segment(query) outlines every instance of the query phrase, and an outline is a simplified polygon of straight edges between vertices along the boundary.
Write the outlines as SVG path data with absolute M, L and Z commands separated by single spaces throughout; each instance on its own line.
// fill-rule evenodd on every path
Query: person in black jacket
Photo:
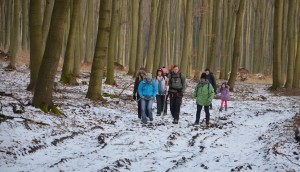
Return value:
M 217 88 L 216 81 L 213 73 L 211 72 L 210 71 L 207 67 L 205 70 L 206 76 L 207 74 L 207 79 L 212 86 L 213 86 L 215 94 L 216 94 Z M 212 104 L 210 104 L 210 109 L 212 109 Z

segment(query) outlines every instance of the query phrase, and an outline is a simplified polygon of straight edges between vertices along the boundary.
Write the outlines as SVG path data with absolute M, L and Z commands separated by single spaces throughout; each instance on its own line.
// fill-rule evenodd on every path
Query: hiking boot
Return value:
M 153 120 L 153 118 L 150 118 L 151 123 Z
M 164 112 L 163 114 L 164 116 L 167 115 L 167 112 Z
M 160 116 L 161 114 L 162 113 L 157 113 L 157 116 Z
M 178 124 L 178 120 L 176 119 L 174 119 L 173 124 Z
M 222 112 L 222 108 L 219 108 L 219 111 Z
M 196 121 L 196 123 L 195 121 L 193 125 L 199 125 L 200 123 Z

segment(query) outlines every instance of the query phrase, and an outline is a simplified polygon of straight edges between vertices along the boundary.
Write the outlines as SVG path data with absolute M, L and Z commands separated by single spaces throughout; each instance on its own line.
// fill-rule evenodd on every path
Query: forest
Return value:
M 271 75 L 273 80 L 272 89 L 277 89 L 283 87 L 290 89 L 300 89 L 299 77 L 293 77 L 299 75 L 300 57 L 299 38 L 299 0 L 289 0 L 285 1 L 275 0 L 265 1 L 253 0 L 249 1 L 243 0 L 178 0 L 174 1 L 144 0 L 112 0 L 90 1 L 76 0 L 72 1 L 36 0 L 0 0 L 1 11 L 0 44 L 2 52 L 8 56 L 9 64 L 8 69 L 14 70 L 16 66 L 18 53 L 23 52 L 24 56 L 30 67 L 30 82 L 27 89 L 35 92 L 33 103 L 37 106 L 43 102 L 52 107 L 51 90 L 46 91 L 45 87 L 54 87 L 54 74 L 57 69 L 59 61 L 63 60 L 62 72 L 60 81 L 66 84 L 74 84 L 83 64 L 91 64 L 91 76 L 87 98 L 95 100 L 101 99 L 101 78 L 106 78 L 106 83 L 115 85 L 114 76 L 114 63 L 127 67 L 128 75 L 134 75 L 139 68 L 143 66 L 154 75 L 156 69 L 173 64 L 178 64 L 182 72 L 197 79 L 201 70 L 208 68 L 215 73 L 219 72 L 219 79 L 229 80 L 229 84 L 233 90 L 239 68 L 243 68 L 254 74 Z
M 42 149 L 47 149 L 52 146 L 61 143 L 65 145 L 62 149 L 69 149 L 66 142 L 77 135 L 76 144 L 82 141 L 84 133 L 98 142 L 91 152 L 73 157 L 67 153 L 59 160 L 49 159 L 48 168 L 70 170 L 69 165 L 76 170 L 88 169 L 92 171 L 143 171 L 138 164 L 132 165 L 140 160 L 121 157 L 117 161 L 108 154 L 100 169 L 96 164 L 80 168 L 77 164 L 59 165 L 84 158 L 84 162 L 88 163 L 88 159 L 99 160 L 99 157 L 91 157 L 98 151 L 99 145 L 111 152 L 114 145 L 124 145 L 120 143 L 125 139 L 126 145 L 144 144 L 142 139 L 137 143 L 124 136 L 130 131 L 137 132 L 144 137 L 143 133 L 139 133 L 137 122 L 132 117 L 126 118 L 121 115 L 136 112 L 136 102 L 132 100 L 132 85 L 139 69 L 143 67 L 155 77 L 157 69 L 176 64 L 188 80 L 188 89 L 183 100 L 187 103 L 183 108 L 184 122 L 179 126 L 184 128 L 183 133 L 168 122 L 158 120 L 154 129 L 147 129 L 146 135 L 155 132 L 158 136 L 162 130 L 158 127 L 165 127 L 167 139 L 162 141 L 164 145 L 155 146 L 163 152 L 146 152 L 154 158 L 153 165 L 146 165 L 146 171 L 173 171 L 187 169 L 198 169 L 196 163 L 198 156 L 189 150 L 196 144 L 201 151 L 208 150 L 207 154 L 214 153 L 215 146 L 219 148 L 226 142 L 234 143 L 234 135 L 229 135 L 237 131 L 250 131 L 254 128 L 256 134 L 250 135 L 248 144 L 264 143 L 262 147 L 243 148 L 242 154 L 253 154 L 258 149 L 267 151 L 256 165 L 254 159 L 249 161 L 245 158 L 242 164 L 238 164 L 238 153 L 231 159 L 220 164 L 220 168 L 212 168 L 213 164 L 203 162 L 199 168 L 217 170 L 224 169 L 238 171 L 250 169 L 263 170 L 270 168 L 274 171 L 297 171 L 300 165 L 296 163 L 299 159 L 300 117 L 300 69 L 300 0 L 0 0 L 0 85 L 0 159 L 6 159 L 6 165 L 0 163 L 0 170 L 17 171 L 22 170 L 26 161 L 16 162 L 13 158 L 30 154 L 34 160 L 39 158 L 34 153 L 44 153 Z M 191 98 L 191 94 L 203 71 L 208 68 L 215 76 L 218 83 L 227 82 L 230 87 L 232 106 L 226 114 L 212 110 L 214 124 L 212 128 L 202 134 L 196 133 L 203 128 L 191 128 L 188 121 L 193 119 L 195 107 Z M 14 132 L 26 130 L 39 131 L 39 135 L 47 135 L 55 140 L 49 143 L 41 136 L 37 137 L 29 133 L 31 141 L 21 140 L 17 144 L 14 139 L 7 140 L 3 139 L 11 128 L 15 128 Z M 142 149 L 138 154 L 144 163 L 149 163 L 143 146 L 137 148 L 119 149 L 128 153 Z M 166 167 L 158 165 L 160 155 L 166 159 L 177 157 L 176 161 L 168 161 Z M 180 139 L 187 140 L 189 146 L 186 150 L 180 147 L 186 142 L 179 142 Z M 209 162 L 222 159 L 224 153 L 211 158 Z M 151 141 L 146 143 L 155 145 L 156 137 L 151 135 Z M 279 129 L 276 125 L 289 134 L 276 134 Z M 50 127 L 52 133 L 43 132 L 43 127 Z M 220 100 L 216 97 L 213 104 L 217 108 Z M 173 149 L 180 152 L 175 156 L 169 152 Z M 285 136 L 284 144 L 275 141 Z M 123 122 L 120 127 L 116 127 L 119 118 Z M 16 112 L 16 105 L 21 105 L 21 111 Z M 220 129 L 221 132 L 211 133 L 212 129 Z M 251 120 L 250 128 L 245 124 L 247 120 Z M 211 139 L 209 146 L 202 143 Z M 178 159 L 179 153 L 185 153 L 182 158 Z M 35 164 L 38 168 L 44 169 L 43 165 Z M 35 166 L 24 169 L 33 170 Z M 262 118 L 268 122 L 262 124 Z M 201 137 L 201 142 L 194 142 Z M 276 159 L 279 154 L 283 159 Z M 20 147 L 13 148 L 14 143 Z M 53 114 L 46 117 L 42 114 Z M 226 119 L 223 123 L 218 119 Z M 235 148 L 228 146 L 230 151 Z M 273 133 L 269 135 L 260 132 Z M 98 135 L 91 133 L 97 131 Z M 277 119 L 272 122 L 272 117 Z M 271 146 L 271 151 L 266 149 Z M 280 153 L 281 148 L 285 153 Z M 272 158 L 277 160 L 272 163 Z M 15 168 L 12 164 L 18 164 Z

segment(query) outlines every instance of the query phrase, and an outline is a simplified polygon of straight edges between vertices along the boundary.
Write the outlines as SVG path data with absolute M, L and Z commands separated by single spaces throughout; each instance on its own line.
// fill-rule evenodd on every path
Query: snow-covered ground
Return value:
M 188 88 L 183 101 L 179 124 L 172 124 L 172 118 L 169 111 L 167 117 L 155 116 L 153 127 L 143 127 L 137 117 L 137 102 L 128 99 L 132 94 L 132 85 L 122 92 L 123 88 L 129 85 L 134 80 L 123 73 L 116 73 L 117 87 L 103 85 L 103 93 L 119 95 L 122 91 L 121 98 L 105 97 L 106 102 L 94 102 L 85 98 L 88 86 L 83 83 L 90 81 L 87 73 L 81 75 L 78 86 L 64 86 L 58 83 L 54 93 L 54 101 L 65 115 L 60 117 L 47 114 L 31 106 L 26 106 L 32 98 L 32 94 L 25 89 L 29 81 L 29 69 L 25 66 L 19 66 L 17 71 L 10 72 L 4 71 L 4 64 L 0 64 L 0 92 L 12 93 L 13 97 L 7 96 L 0 96 L 0 114 L 17 118 L 4 120 L 0 118 L 0 172 L 23 171 L 223 171 L 300 171 L 300 159 L 299 145 L 294 138 L 292 119 L 296 113 L 300 113 L 299 97 L 286 97 L 272 94 L 267 91 L 269 85 L 237 84 L 235 93 L 231 93 L 228 112 L 221 112 L 217 110 L 220 103 L 218 99 L 213 100 L 214 110 L 211 111 L 211 119 L 212 127 L 204 129 L 203 124 L 199 126 L 191 126 L 195 119 L 196 107 L 195 101 L 190 97 L 196 83 L 188 80 Z M 18 114 L 13 112 L 13 105 L 17 106 L 24 104 L 24 113 Z M 202 111 L 201 120 L 206 116 Z M 57 82 L 60 77 L 58 71 Z

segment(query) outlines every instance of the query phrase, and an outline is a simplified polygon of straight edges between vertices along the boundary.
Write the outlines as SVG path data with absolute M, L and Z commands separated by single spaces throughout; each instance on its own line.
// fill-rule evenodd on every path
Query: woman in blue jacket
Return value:
M 154 80 L 152 80 L 152 75 L 151 73 L 147 73 L 145 77 L 145 80 L 141 81 L 138 87 L 138 94 L 140 95 L 141 99 L 140 98 L 142 111 L 141 117 L 142 123 L 146 124 L 147 123 L 146 110 L 149 118 L 151 122 L 153 121 L 152 106 L 156 96 L 158 89 L 156 84 Z

